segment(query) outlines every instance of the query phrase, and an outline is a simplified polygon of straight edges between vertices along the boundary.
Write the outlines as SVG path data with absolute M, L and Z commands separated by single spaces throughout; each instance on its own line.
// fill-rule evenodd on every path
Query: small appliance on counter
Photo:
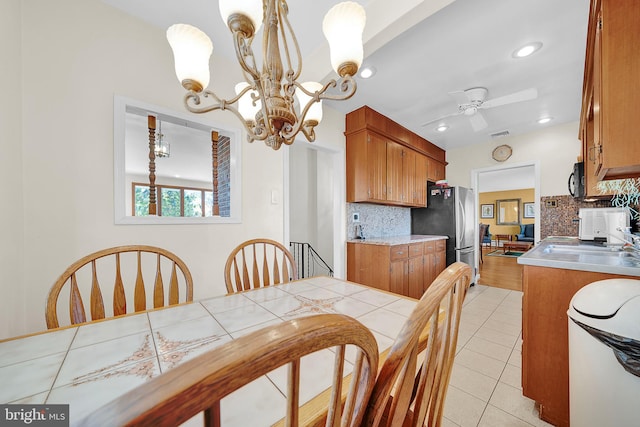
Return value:
M 584 162 L 574 163 L 574 167 L 573 171 L 569 177 L 568 184 L 568 190 L 572 197 L 579 199 L 583 198 L 585 195 L 585 187 L 584 166 Z
M 579 239 L 587 241 L 596 241 L 616 245 L 622 245 L 626 242 L 624 232 L 630 225 L 630 211 L 626 208 L 581 208 L 579 211 Z

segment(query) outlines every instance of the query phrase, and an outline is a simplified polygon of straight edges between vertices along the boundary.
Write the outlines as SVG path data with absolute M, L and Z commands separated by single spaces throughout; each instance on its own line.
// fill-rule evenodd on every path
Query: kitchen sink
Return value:
M 582 245 L 578 246 L 566 245 L 548 245 L 544 250 L 545 253 L 556 253 L 560 254 L 564 253 L 568 254 L 573 253 L 578 254 L 582 253 L 589 254 L 595 254 L 607 256 L 617 256 L 622 257 L 635 255 L 631 252 L 624 251 L 621 246 L 600 246 Z
M 563 245 L 548 245 L 543 251 L 544 254 L 553 255 L 561 259 L 590 263 L 613 265 L 635 267 L 640 267 L 640 254 L 632 251 L 625 250 L 619 246 Z

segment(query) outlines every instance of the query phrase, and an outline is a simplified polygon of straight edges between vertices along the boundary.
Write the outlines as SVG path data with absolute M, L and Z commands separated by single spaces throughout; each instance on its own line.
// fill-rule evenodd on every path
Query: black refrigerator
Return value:
M 476 237 L 475 216 L 475 201 L 473 189 L 461 187 L 445 187 L 434 185 L 427 188 L 427 208 L 411 208 L 411 234 L 434 235 L 443 235 L 448 236 L 446 243 L 446 262 L 447 266 L 457 261 L 465 262 L 475 269 L 475 241 Z

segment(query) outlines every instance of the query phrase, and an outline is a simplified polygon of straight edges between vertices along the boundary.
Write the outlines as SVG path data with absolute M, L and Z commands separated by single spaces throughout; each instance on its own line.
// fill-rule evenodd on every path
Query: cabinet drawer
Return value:
M 424 243 L 424 253 L 426 254 L 430 254 L 435 252 L 435 241 L 428 241 Z
M 420 243 L 409 244 L 409 257 L 415 257 L 423 255 L 423 245 L 424 244 Z
M 446 249 L 446 240 L 442 239 L 443 240 L 437 240 L 435 243 L 435 247 L 436 251 L 445 251 Z
M 392 260 L 407 259 L 409 250 L 408 245 L 396 245 L 391 247 L 390 259 Z

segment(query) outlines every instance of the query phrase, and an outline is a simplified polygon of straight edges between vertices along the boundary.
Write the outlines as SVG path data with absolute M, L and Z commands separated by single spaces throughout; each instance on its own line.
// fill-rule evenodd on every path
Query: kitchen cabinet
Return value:
M 346 156 L 347 202 L 366 202 L 399 206 L 418 207 L 426 207 L 427 180 L 434 181 L 445 178 L 445 152 L 428 141 L 410 132 L 396 123 L 367 107 L 363 107 L 348 114 L 346 118 Z
M 445 180 L 445 165 L 430 158 L 427 158 L 428 166 L 427 165 L 428 171 L 427 169 L 428 174 L 427 176 L 429 181 L 435 182 L 441 180 Z
M 359 132 L 350 136 L 350 146 L 346 153 L 347 175 L 347 200 L 351 202 L 360 202 L 385 203 L 387 199 L 386 191 L 387 183 L 387 146 L 384 138 L 374 133 Z
M 423 262 L 424 266 L 423 273 L 423 293 L 428 288 L 438 275 L 442 271 L 446 268 L 446 240 L 437 240 L 437 241 L 424 242 L 424 251 Z
M 537 402 L 539 408 L 540 418 L 556 426 L 563 427 L 569 426 L 569 366 L 568 343 L 568 319 L 567 312 L 572 297 L 581 288 L 595 281 L 613 278 L 625 278 L 638 279 L 636 277 L 595 272 L 525 265 L 523 269 L 522 340 L 522 380 L 523 394 Z
M 580 130 L 579 135 L 583 143 L 583 157 L 585 164 L 585 173 L 591 187 L 599 180 L 608 180 L 640 176 L 640 146 L 637 142 L 636 116 L 635 111 L 637 101 L 640 97 L 640 86 L 637 79 L 640 71 L 640 4 L 637 0 L 592 0 L 589 18 Z M 587 187 L 587 195 L 596 195 L 594 190 Z
M 399 203 L 403 205 L 423 207 L 426 206 L 426 192 L 427 186 L 426 161 L 425 156 L 394 142 L 387 142 L 387 200 Z
M 358 243 L 352 242 L 347 242 L 347 280 L 352 281 L 388 291 L 415 298 L 420 298 L 424 292 L 442 270 L 446 269 L 445 239 L 424 242 L 393 245 Z
M 386 188 L 387 194 L 387 201 L 394 202 L 401 204 L 405 196 L 403 190 L 404 176 L 403 178 L 404 170 L 403 161 L 404 151 L 402 145 L 392 142 L 387 142 L 386 148 L 387 176 Z
M 428 157 L 419 153 L 415 153 L 415 185 L 413 199 L 414 205 L 419 206 L 426 206 L 427 202 L 427 181 L 429 180 L 428 173 Z

